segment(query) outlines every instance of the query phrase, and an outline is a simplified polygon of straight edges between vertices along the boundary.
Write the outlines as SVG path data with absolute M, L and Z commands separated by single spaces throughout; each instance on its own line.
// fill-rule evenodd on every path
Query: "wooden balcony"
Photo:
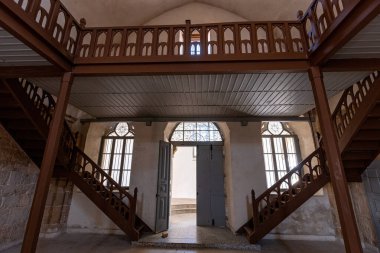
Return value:
M 192 24 L 188 21 L 181 25 L 140 26 L 122 27 L 85 27 L 85 19 L 78 23 L 59 0 L 42 1 L 38 0 L 0 0 L 0 7 L 5 13 L 9 13 L 41 39 L 61 57 L 72 65 L 148 63 L 211 62 L 277 61 L 308 60 L 310 55 L 324 42 L 354 9 L 360 0 L 314 0 L 305 14 L 299 12 L 299 20 L 295 21 L 244 22 L 205 24 Z M 4 19 L 0 24 L 12 29 L 11 25 L 6 25 Z M 33 43 L 24 37 L 24 42 Z M 54 62 L 54 56 L 49 60 Z

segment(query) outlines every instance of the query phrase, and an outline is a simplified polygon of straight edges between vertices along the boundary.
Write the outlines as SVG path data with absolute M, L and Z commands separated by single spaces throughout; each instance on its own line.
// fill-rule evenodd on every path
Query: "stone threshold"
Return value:
M 261 252 L 261 245 L 257 244 L 244 244 L 222 243 L 208 243 L 174 242 L 158 241 L 154 242 L 150 241 L 149 242 L 145 241 L 139 241 L 135 242 L 132 242 L 132 245 L 136 247 L 156 248 L 173 249 L 211 249 L 234 250 L 238 250 L 256 252 Z

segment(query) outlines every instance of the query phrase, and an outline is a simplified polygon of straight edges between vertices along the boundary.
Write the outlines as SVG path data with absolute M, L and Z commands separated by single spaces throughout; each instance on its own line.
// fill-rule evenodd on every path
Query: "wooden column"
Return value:
M 324 85 L 322 73 L 319 67 L 311 67 L 309 70 L 309 76 L 313 90 L 319 120 L 323 139 L 324 149 L 326 153 L 331 180 L 340 220 L 345 247 L 347 253 L 361 253 L 362 251 L 360 239 L 353 209 L 344 169 L 339 148 L 336 134 L 332 124 L 331 114 L 330 110 Z
M 73 78 L 72 72 L 68 72 L 63 75 L 59 95 L 50 128 L 42 162 L 32 205 L 26 230 L 22 247 L 21 253 L 34 253 L 36 250 L 39 234 L 47 198 L 49 188 L 58 151 L 60 143 L 60 139 L 64 124 L 64 120 Z

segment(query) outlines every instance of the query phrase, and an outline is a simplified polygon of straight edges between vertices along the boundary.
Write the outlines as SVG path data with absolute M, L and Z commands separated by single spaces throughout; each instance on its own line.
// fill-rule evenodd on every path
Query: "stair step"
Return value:
M 174 214 L 179 214 L 192 213 L 196 213 L 196 208 L 187 208 L 183 209 L 179 209 L 171 210 L 171 214 L 173 215 Z
M 17 129 L 19 130 L 15 130 L 11 131 L 13 136 L 15 136 L 15 139 L 22 140 L 34 140 L 38 141 L 39 140 L 43 141 L 44 139 L 45 138 L 41 136 L 37 130 L 21 129 Z
M 348 161 L 363 160 L 368 160 L 373 158 L 373 152 L 369 151 L 365 151 L 367 152 L 344 152 L 342 155 L 342 160 Z
M 1 109 L 10 108 L 15 108 L 19 107 L 19 105 L 16 100 L 14 100 L 11 96 L 4 94 L 0 94 L 0 107 Z
M 380 117 L 380 105 L 378 105 L 380 104 L 376 105 L 373 109 L 368 115 L 368 117 Z
M 372 141 L 375 140 L 380 140 L 380 130 L 361 130 L 352 138 L 355 140 L 368 140 Z
M 378 141 L 372 140 L 363 141 L 359 140 L 353 140 L 353 142 L 347 147 L 347 151 L 375 151 L 379 149 L 380 148 L 380 144 Z
M 368 118 L 362 126 L 361 129 L 368 130 L 373 130 L 380 129 L 380 118 L 376 118 L 378 117 L 374 118 Z
M 0 120 L 3 121 L 3 120 L 6 121 L 12 119 L 25 119 L 27 118 L 25 114 L 24 113 L 21 108 L 9 108 L 5 110 L 1 109 L 0 110 Z
M 247 226 L 244 226 L 244 230 L 245 232 L 248 236 L 252 234 L 253 234 L 253 229 Z
M 22 130 L 34 130 L 35 128 L 31 121 L 30 121 L 27 119 L 11 119 L 9 120 L 3 124 L 7 129 Z
M 177 210 L 189 208 L 196 208 L 196 204 L 190 203 L 192 204 L 177 204 L 171 205 L 171 210 Z
M 360 168 L 366 168 L 368 166 L 371 161 L 369 160 L 356 160 L 354 161 L 343 161 L 343 164 L 345 169 Z

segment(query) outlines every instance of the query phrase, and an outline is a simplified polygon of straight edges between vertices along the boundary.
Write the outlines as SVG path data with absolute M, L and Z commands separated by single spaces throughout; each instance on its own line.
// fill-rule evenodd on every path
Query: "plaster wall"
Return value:
M 132 165 L 131 182 L 130 187 L 131 191 L 136 187 L 138 188 L 137 215 L 142 218 L 147 225 L 154 230 L 155 224 L 156 197 L 157 187 L 158 168 L 159 148 L 159 141 L 164 139 L 164 131 L 166 123 L 153 122 L 152 126 L 148 126 L 144 123 L 134 123 L 135 129 L 135 133 L 134 152 L 132 160 Z
M 196 24 L 208 23 L 231 22 L 246 21 L 246 19 L 236 14 L 231 12 L 214 6 L 201 3 L 193 2 L 168 11 L 152 19 L 145 23 L 145 25 L 160 25 L 164 24 L 169 25 L 181 24 L 185 23 L 185 20 L 191 20 L 191 23 Z
M 0 251 L 10 247 L 21 242 L 23 238 L 25 229 L 29 214 L 30 209 L 34 194 L 35 187 L 39 173 L 38 169 L 35 165 L 21 149 L 0 123 Z
M 228 180 L 230 181 L 227 185 L 227 193 L 230 199 L 228 202 L 230 212 L 229 215 L 229 224 L 232 231 L 238 230 L 252 215 L 251 190 L 254 189 L 257 196 L 266 190 L 266 182 L 264 165 L 264 161 L 262 153 L 261 130 L 261 122 L 250 122 L 247 126 L 243 126 L 239 123 L 227 123 L 230 133 L 230 166 L 226 167 Z

